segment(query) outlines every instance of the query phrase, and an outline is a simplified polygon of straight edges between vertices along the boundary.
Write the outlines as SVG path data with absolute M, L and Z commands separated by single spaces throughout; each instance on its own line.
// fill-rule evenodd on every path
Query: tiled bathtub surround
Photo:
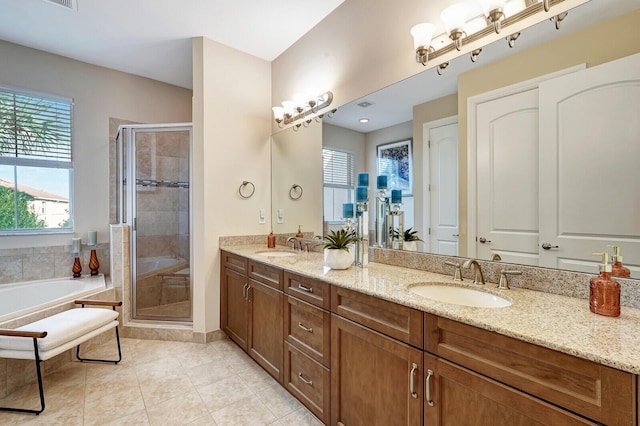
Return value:
M 5 284 L 26 281 L 40 280 L 54 278 L 71 277 L 74 258 L 69 246 L 63 246 L 34 247 L 15 249 L 0 249 L 0 284 Z M 99 271 L 107 276 L 110 271 L 110 248 L 109 243 L 100 243 L 97 247 L 97 254 L 100 265 Z M 83 243 L 81 256 L 82 274 L 90 274 L 89 264 L 90 248 Z
M 496 272 L 487 271 L 487 284 L 482 290 L 499 295 L 510 300 L 513 304 L 507 308 L 479 308 L 439 302 L 418 295 L 410 290 L 412 286 L 421 283 L 441 283 L 454 286 L 460 285 L 478 288 L 470 278 L 463 283 L 453 281 L 451 271 L 446 273 L 425 271 L 419 268 L 436 267 L 446 258 L 412 253 L 395 252 L 381 253 L 390 257 L 384 261 L 404 263 L 403 267 L 393 266 L 379 262 L 380 255 L 378 251 L 378 262 L 370 263 L 366 268 L 353 267 L 343 271 L 324 268 L 321 253 L 301 253 L 288 257 L 266 257 L 255 252 L 265 250 L 265 244 L 255 245 L 221 246 L 225 250 L 263 262 L 271 263 L 290 271 L 325 281 L 333 285 L 350 289 L 434 314 L 592 361 L 635 374 L 640 373 L 640 337 L 637 332 L 640 321 L 640 309 L 623 306 L 620 318 L 605 317 L 591 313 L 586 299 L 530 290 L 513 286 L 512 290 L 497 290 L 495 282 Z M 577 274 L 567 279 L 576 287 L 580 284 L 574 282 L 578 275 L 588 278 L 589 274 Z M 525 281 L 538 279 L 523 269 Z M 451 258 L 457 262 L 461 258 Z

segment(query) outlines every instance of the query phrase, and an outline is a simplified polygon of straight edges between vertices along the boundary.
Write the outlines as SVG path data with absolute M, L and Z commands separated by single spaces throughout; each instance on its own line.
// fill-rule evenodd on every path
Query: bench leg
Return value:
M 120 342 L 118 326 L 116 326 L 115 329 L 117 346 L 118 350 L 118 359 L 116 360 L 91 359 L 87 358 L 82 358 L 80 355 L 80 344 L 76 348 L 76 357 L 79 361 L 84 362 L 95 362 L 112 363 L 116 364 L 120 362 L 122 358 Z
M 39 410 L 35 410 L 18 408 L 4 407 L 0 407 L 0 411 L 6 411 L 26 413 L 38 415 L 44 411 L 45 407 L 43 384 L 41 370 L 41 361 L 39 355 L 37 343 L 37 339 L 33 337 L 34 349 L 34 354 L 36 370 L 38 382 L 39 392 L 41 407 Z

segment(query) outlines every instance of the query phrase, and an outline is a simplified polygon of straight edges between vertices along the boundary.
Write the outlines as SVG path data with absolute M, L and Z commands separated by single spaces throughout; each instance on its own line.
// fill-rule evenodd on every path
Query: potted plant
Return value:
M 403 243 L 402 246 L 403 250 L 412 251 L 417 251 L 417 242 L 422 241 L 417 234 L 418 230 L 414 230 L 412 227 L 405 230 L 402 235 L 400 233 L 398 229 L 393 229 L 392 234 L 392 238 L 395 240 L 399 240 L 402 238 Z
M 330 231 L 330 233 L 324 237 L 324 264 L 332 269 L 347 269 L 354 263 L 354 256 L 349 249 L 351 245 L 358 241 L 355 231 L 352 229 L 341 229 L 337 231 Z

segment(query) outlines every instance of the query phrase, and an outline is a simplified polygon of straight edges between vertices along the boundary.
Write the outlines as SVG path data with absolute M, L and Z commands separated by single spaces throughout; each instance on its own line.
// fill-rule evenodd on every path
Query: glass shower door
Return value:
M 130 175 L 135 184 L 128 187 L 134 188 L 132 209 L 134 213 L 132 254 L 133 284 L 133 318 L 142 320 L 175 321 L 187 322 L 192 320 L 192 296 L 190 266 L 189 184 L 190 128 L 141 127 L 132 130 L 133 152 L 131 160 L 135 168 Z

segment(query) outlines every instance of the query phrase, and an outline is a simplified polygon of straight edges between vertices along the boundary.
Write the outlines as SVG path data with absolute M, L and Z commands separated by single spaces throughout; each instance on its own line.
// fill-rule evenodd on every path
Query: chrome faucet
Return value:
M 514 270 L 501 270 L 500 273 L 500 277 L 499 281 L 498 288 L 499 289 L 507 290 L 510 289 L 508 278 L 509 275 L 522 275 L 522 271 Z
M 293 249 L 291 250 L 296 250 L 296 246 L 298 246 L 298 250 L 302 250 L 302 245 L 299 239 L 295 237 L 292 236 L 287 239 L 287 243 L 292 243 L 291 248 Z
M 460 264 L 448 261 L 443 262 L 447 265 L 456 267 L 455 268 L 453 278 L 454 281 L 463 281 L 461 270 L 461 266 Z
M 480 285 L 484 285 L 485 283 L 484 277 L 481 268 L 480 264 L 474 259 L 469 259 L 462 264 L 462 268 L 467 269 L 469 269 L 473 264 L 475 271 L 474 280 L 474 284 Z

